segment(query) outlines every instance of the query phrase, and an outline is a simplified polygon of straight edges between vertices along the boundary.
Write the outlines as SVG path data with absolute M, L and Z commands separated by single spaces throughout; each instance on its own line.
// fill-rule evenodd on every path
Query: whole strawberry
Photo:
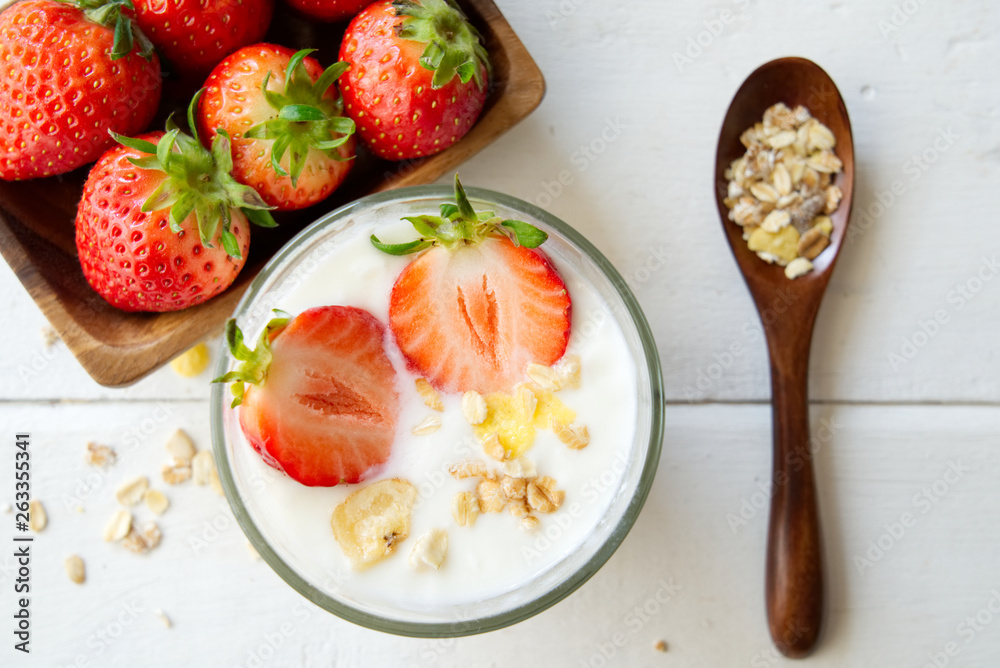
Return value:
M 307 56 L 312 50 L 293 51 L 283 46 L 256 44 L 239 50 L 220 62 L 209 77 L 198 107 L 197 120 L 202 136 L 209 142 L 219 130 L 229 133 L 233 140 L 233 178 L 254 188 L 267 203 L 281 210 L 294 210 L 314 204 L 328 197 L 345 179 L 353 163 L 355 141 L 353 137 L 354 121 L 342 115 L 342 102 L 334 83 L 347 66 L 339 62 L 324 70 L 316 60 Z
M 260 40 L 270 26 L 275 0 L 135 0 L 136 12 L 135 20 L 165 59 L 175 66 L 182 78 L 199 83 L 215 65 L 227 55 L 242 47 Z
M 490 67 L 488 56 L 478 34 L 452 0 L 384 0 L 371 5 L 351 21 L 341 44 L 339 58 L 352 66 L 340 79 L 346 113 L 356 121 L 358 133 L 376 155 L 391 160 L 401 160 L 434 154 L 454 144 L 471 129 L 485 105 Z
M 77 0 L 69 3 L 49 0 L 25 0 L 6 9 L 0 16 L 0 179 L 18 180 L 62 174 L 95 160 L 114 142 L 108 130 L 132 135 L 144 131 L 154 116 L 161 96 L 160 64 L 148 41 L 127 19 L 132 7 L 131 0 Z
M 344 20 L 353 17 L 370 4 L 372 0 L 287 0 L 287 4 L 309 17 L 328 22 Z
M 126 311 L 174 311 L 200 303 L 227 289 L 244 265 L 249 245 L 248 220 L 267 226 L 274 225 L 263 201 L 252 189 L 237 183 L 229 175 L 231 164 L 229 140 L 220 133 L 210 152 L 202 147 L 198 139 L 180 132 L 170 120 L 167 133 L 156 132 L 138 138 L 116 137 L 123 145 L 110 150 L 91 168 L 76 215 L 76 245 L 83 273 L 90 286 L 112 305 Z

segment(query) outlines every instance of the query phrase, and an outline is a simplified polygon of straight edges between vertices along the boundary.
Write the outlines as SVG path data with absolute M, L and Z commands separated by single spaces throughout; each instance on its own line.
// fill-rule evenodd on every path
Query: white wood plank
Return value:
M 305 602 L 244 548 L 244 538 L 218 496 L 191 484 L 166 490 L 174 506 L 161 518 L 165 541 L 157 551 L 141 558 L 100 541 L 101 529 L 114 507 L 113 492 L 128 477 L 145 472 L 157 487 L 165 436 L 178 426 L 188 429 L 200 447 L 207 447 L 206 407 L 201 403 L 24 405 L 1 413 L 0 434 L 32 427 L 35 490 L 48 508 L 51 523 L 34 545 L 33 598 L 35 659 L 47 665 L 71 666 L 79 654 L 90 666 L 191 665 L 248 666 L 257 655 L 269 666 L 375 665 L 380 666 L 608 665 L 657 666 L 798 665 L 771 656 L 763 611 L 764 493 L 769 476 L 770 415 L 766 406 L 671 406 L 667 413 L 667 434 L 659 473 L 644 511 L 622 547 L 592 580 L 567 600 L 527 622 L 499 632 L 453 641 L 403 639 L 368 631 L 339 620 Z M 819 443 L 817 468 L 827 550 L 829 604 L 827 632 L 811 666 L 920 666 L 949 642 L 959 643 L 963 666 L 991 665 L 1000 655 L 1000 637 L 988 625 L 970 637 L 959 625 L 991 603 L 1000 553 L 1000 534 L 988 529 L 1000 523 L 1000 454 L 996 447 L 1000 411 L 992 408 L 823 406 L 815 408 L 812 423 L 829 425 L 833 435 Z M 118 446 L 122 458 L 105 481 L 97 481 L 84 499 L 78 488 L 94 470 L 81 464 L 82 444 L 91 438 Z M 86 559 L 89 576 L 83 588 L 71 584 L 62 571 L 62 558 L 75 551 Z M 881 540 L 885 553 L 860 570 L 853 562 Z M 117 617 L 131 603 L 144 608 L 118 632 Z M 915 518 L 897 539 L 886 538 L 907 512 Z M 82 498 L 83 515 L 64 507 L 63 494 Z M 172 618 L 175 628 L 165 630 L 152 612 L 159 607 Z M 144 439 L 137 447 L 126 445 L 134 424 Z M 666 658 L 651 649 L 658 638 L 670 643 Z M 914 498 L 937 485 L 940 501 Z M 209 546 L 195 554 L 190 538 L 205 538 Z M 10 497 L 10 475 L 5 473 L 0 501 Z M 0 662 L 13 656 L 5 643 Z M 614 656 L 602 665 L 602 650 Z M 9 575 L 0 586 L 9 592 Z

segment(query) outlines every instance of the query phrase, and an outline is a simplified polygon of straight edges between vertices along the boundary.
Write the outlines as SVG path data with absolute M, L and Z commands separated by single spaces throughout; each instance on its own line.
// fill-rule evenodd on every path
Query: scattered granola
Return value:
M 441 428 L 442 422 L 440 417 L 432 415 L 427 417 L 423 420 L 411 430 L 411 433 L 416 436 L 421 436 L 428 435 L 437 431 Z
M 477 460 L 469 460 L 455 463 L 449 466 L 449 472 L 455 479 L 463 479 L 473 477 L 489 477 L 490 473 L 485 463 Z
M 790 110 L 783 102 L 766 109 L 762 120 L 744 132 L 739 139 L 746 149 L 744 155 L 732 163 L 724 176 L 729 180 L 725 205 L 730 209 L 729 219 L 741 226 L 749 248 L 765 261 L 787 267 L 799 259 L 813 260 L 828 246 L 833 229 L 831 221 L 826 215 L 836 210 L 843 196 L 841 189 L 832 183 L 832 177 L 842 170 L 843 164 L 834 152 L 836 140 L 831 130 L 816 119 L 801 105 Z M 799 263 L 785 274 L 792 280 L 812 270 L 812 263 Z
M 532 362 L 528 364 L 526 374 L 531 381 L 543 389 L 551 391 L 558 391 L 561 387 L 560 376 L 553 368 Z
M 507 504 L 507 498 L 504 494 L 500 483 L 494 480 L 484 479 L 477 484 L 476 493 L 479 503 L 479 510 L 483 513 L 494 513 L 501 512 Z
M 85 457 L 85 462 L 90 465 L 104 468 L 112 466 L 117 461 L 117 455 L 114 449 L 109 446 L 99 444 L 92 442 L 88 442 Z
M 508 458 L 508 453 L 499 440 L 499 436 L 495 431 L 485 436 L 482 442 L 483 449 L 486 455 L 497 461 L 502 461 Z
M 479 514 L 479 503 L 474 493 L 465 491 L 457 493 L 453 498 L 452 507 L 452 514 L 455 521 L 458 526 L 473 526 Z
M 112 516 L 104 530 L 103 538 L 107 542 L 113 542 L 124 539 L 129 533 L 132 523 L 132 517 L 130 512 L 120 507 Z
M 529 506 L 534 510 L 543 513 L 551 513 L 556 511 L 561 505 L 565 497 L 564 491 L 554 489 L 555 481 L 551 478 L 546 476 L 528 482 L 527 489 L 527 498 Z
M 538 518 L 532 515 L 529 515 L 522 518 L 521 523 L 521 528 L 525 531 L 529 533 L 533 532 L 537 530 L 540 524 Z
M 118 488 L 115 494 L 116 498 L 120 504 L 126 507 L 131 507 L 137 505 L 144 497 L 149 487 L 148 479 L 144 476 L 139 476 L 128 481 Z
M 469 424 L 474 426 L 479 425 L 486 420 L 488 413 L 488 407 L 485 399 L 477 391 L 471 390 L 464 393 L 461 402 L 463 414 Z
M 177 461 L 172 464 L 164 465 L 162 469 L 162 478 L 167 484 L 175 485 L 188 481 L 192 476 L 192 469 L 189 463 Z
M 65 558 L 64 566 L 68 576 L 73 583 L 82 584 L 86 581 L 85 565 L 81 557 L 75 554 Z
M 162 538 L 162 534 L 158 526 L 153 522 L 146 522 L 140 530 L 133 525 L 130 530 L 122 542 L 123 547 L 136 554 L 143 554 L 153 549 L 158 546 Z
M 158 609 L 153 612 L 168 630 L 172 627 L 172 621 L 162 610 Z
M 170 504 L 168 498 L 160 491 L 153 489 L 148 489 L 144 495 L 144 500 L 146 505 L 152 512 L 158 516 L 163 515 L 169 507 Z
M 582 449 L 588 445 L 590 441 L 589 431 L 586 426 L 567 425 L 555 420 L 551 420 L 551 426 L 552 430 L 560 440 L 570 448 L 578 450 Z
M 430 569 L 438 570 L 445 559 L 448 547 L 448 535 L 444 529 L 434 528 L 419 538 L 410 553 L 409 564 L 414 570 L 423 571 Z
M 654 645 L 654 650 L 661 652 L 666 652 L 668 648 L 667 643 L 663 640 L 658 640 Z
M 526 498 L 522 498 L 514 501 L 508 505 L 508 511 L 510 515 L 516 518 L 523 518 L 530 514 L 531 509 L 527 502 Z
M 46 528 L 47 524 L 47 514 L 40 500 L 36 499 L 32 499 L 29 504 L 29 525 L 32 531 L 36 533 L 40 532 Z
M 178 429 L 169 437 L 166 443 L 166 449 L 178 462 L 189 462 L 196 455 L 196 449 L 194 444 L 190 437 L 182 430 Z
M 417 378 L 415 381 L 416 390 L 421 397 L 425 405 L 436 411 L 442 412 L 444 409 L 444 405 L 439 393 L 425 378 Z
M 505 474 L 512 477 L 529 478 L 533 478 L 537 476 L 536 468 L 533 462 L 526 457 L 520 457 L 516 459 L 505 461 L 502 465 L 502 469 Z
M 212 474 L 215 470 L 215 465 L 213 456 L 210 451 L 204 450 L 198 452 L 191 461 L 192 476 L 195 483 L 201 485 L 206 485 L 210 483 Z
M 524 478 L 517 478 L 509 476 L 505 476 L 501 481 L 501 488 L 505 496 L 511 500 L 517 500 L 526 498 L 527 482 Z
M 552 367 L 556 374 L 559 380 L 560 387 L 578 388 L 580 385 L 581 365 L 580 356 L 573 354 L 567 354 Z

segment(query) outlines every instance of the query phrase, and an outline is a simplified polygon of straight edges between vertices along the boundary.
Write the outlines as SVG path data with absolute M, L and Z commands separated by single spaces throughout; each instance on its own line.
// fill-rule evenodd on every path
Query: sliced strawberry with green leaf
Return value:
M 390 298 L 390 326 L 398 345 L 411 367 L 441 391 L 504 391 L 523 380 L 528 363 L 553 364 L 565 354 L 571 327 L 571 300 L 563 280 L 547 258 L 536 248 L 548 238 L 543 231 L 523 221 L 503 220 L 491 212 L 475 213 L 456 175 L 455 202 L 441 205 L 441 216 L 419 216 L 406 218 L 422 236 L 417 240 L 400 244 L 385 244 L 372 235 L 372 243 L 378 249 L 394 255 L 422 253 L 404 269 L 395 282 Z
M 239 420 L 246 439 L 267 463 L 306 486 L 327 486 L 362 481 L 371 470 L 388 459 L 395 431 L 399 408 L 395 371 L 385 352 L 385 326 L 363 309 L 341 306 L 325 306 L 308 309 L 293 318 L 283 314 L 266 325 L 254 350 L 248 349 L 234 319 L 227 322 L 226 339 L 234 357 L 243 364 L 213 382 L 233 382 L 234 407 L 239 407 Z

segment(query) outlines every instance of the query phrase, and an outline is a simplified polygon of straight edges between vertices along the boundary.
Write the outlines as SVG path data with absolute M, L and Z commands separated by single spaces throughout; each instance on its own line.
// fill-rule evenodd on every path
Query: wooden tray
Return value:
M 19 182 L 0 182 L 0 252 L 70 350 L 98 384 L 121 387 L 137 381 L 199 341 L 221 329 L 250 282 L 268 260 L 293 235 L 321 215 L 361 196 L 394 188 L 431 182 L 472 156 L 528 115 L 541 102 L 545 89 L 543 75 L 492 0 L 463 0 L 460 4 L 483 36 L 495 70 L 485 108 L 476 125 L 460 142 L 438 155 L 401 163 L 388 162 L 361 151 L 347 181 L 327 200 L 306 210 L 276 216 L 280 228 L 268 230 L 255 227 L 247 264 L 230 290 L 203 304 L 178 312 L 159 314 L 133 314 L 114 309 L 88 286 L 77 261 L 74 223 L 76 208 L 89 166 L 63 176 Z M 319 47 L 318 59 L 324 64 L 334 63 L 344 24 L 322 25 L 295 15 L 279 2 L 266 40 L 295 47 Z M 151 128 L 160 128 L 168 112 L 185 107 L 190 94 L 169 80 L 165 80 L 163 109 Z

